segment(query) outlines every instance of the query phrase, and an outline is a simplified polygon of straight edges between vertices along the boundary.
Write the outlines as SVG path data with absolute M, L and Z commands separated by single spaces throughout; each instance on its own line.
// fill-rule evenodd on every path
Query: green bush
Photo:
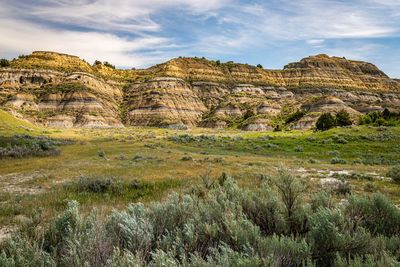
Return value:
M 346 164 L 348 163 L 347 160 L 337 157 L 335 157 L 331 159 L 331 164 Z
M 196 192 L 185 194 L 172 193 L 162 202 L 156 202 L 145 205 L 140 203 L 130 204 L 124 211 L 115 210 L 108 216 L 99 216 L 95 208 L 88 216 L 82 216 L 78 209 L 78 202 L 70 200 L 64 212 L 47 224 L 32 223 L 20 229 L 17 234 L 0 246 L 0 266 L 194 266 L 346 266 L 353 263 L 357 266 L 395 266 L 400 264 L 398 256 L 400 251 L 400 211 L 379 193 L 369 197 L 360 197 L 356 195 L 344 196 L 348 200 L 338 206 L 330 193 L 323 191 L 308 196 L 308 182 L 281 167 L 278 177 L 265 178 L 254 190 L 241 188 L 225 174 L 220 179 L 213 179 L 212 186 L 207 186 L 200 197 Z M 82 193 L 89 192 L 95 194 L 109 192 L 115 183 L 96 179 L 82 180 Z M 126 192 L 137 190 L 145 191 L 150 185 L 135 180 Z
M 302 146 L 296 146 L 294 149 L 295 152 L 303 152 L 304 151 Z
M 392 112 L 391 112 L 387 109 L 386 108 L 383 112 L 375 111 L 372 112 L 365 115 L 361 115 L 358 117 L 359 125 L 383 126 L 399 126 L 400 124 L 400 113 Z
M 393 179 L 394 182 L 399 183 L 400 183 L 400 165 L 395 165 L 397 166 L 392 167 L 392 169 L 388 171 L 387 176 Z
M 55 156 L 60 155 L 61 151 L 57 146 L 73 144 L 74 142 L 73 140 L 63 139 L 56 139 L 43 136 L 36 136 L 25 134 L 21 135 L 7 136 L 0 136 L 0 159 L 5 158 L 17 158 L 36 157 Z
M 336 122 L 334 117 L 329 113 L 323 113 L 318 119 L 316 123 L 316 129 L 321 131 L 325 131 L 330 129 L 336 126 Z
M 10 62 L 6 59 L 0 59 L 0 67 L 6 67 L 10 66 Z
M 336 115 L 336 122 L 337 126 L 347 126 L 352 125 L 352 121 L 351 121 L 349 113 L 346 110 L 342 109 Z
M 103 65 L 110 68 L 115 69 L 115 65 L 113 65 L 107 61 L 103 62 Z
M 98 156 L 102 158 L 106 158 L 106 154 L 105 154 L 104 150 L 98 150 Z

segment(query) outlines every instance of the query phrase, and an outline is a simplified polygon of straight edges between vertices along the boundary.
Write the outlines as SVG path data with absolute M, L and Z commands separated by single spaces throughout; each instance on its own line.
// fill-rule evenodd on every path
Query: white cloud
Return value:
M 112 34 L 92 32 L 79 32 L 67 30 L 58 31 L 60 30 L 49 29 L 33 24 L 27 24 L 23 22 L 12 21 L 0 19 L 0 25 L 7 25 L 7 27 L 0 27 L 0 36 L 4 36 L 0 39 L 0 50 L 7 54 L 0 54 L 3 57 L 9 54 L 17 55 L 21 53 L 30 53 L 36 50 L 55 51 L 79 56 L 92 63 L 95 59 L 106 60 L 120 66 L 128 67 L 133 66 L 142 66 L 151 63 L 158 62 L 160 55 L 152 57 L 151 53 L 145 54 L 136 52 L 143 49 L 159 49 L 171 47 L 169 38 L 145 36 L 132 39 L 122 38 Z
M 322 39 L 310 39 L 312 40 L 307 40 L 306 42 L 311 45 L 318 45 L 323 43 L 325 41 Z
M 29 14 L 35 17 L 44 18 L 49 21 L 93 29 L 99 30 L 126 31 L 137 33 L 148 31 L 161 31 L 161 25 L 153 20 L 150 16 L 160 13 L 181 10 L 191 14 L 202 14 L 209 15 L 209 13 L 222 7 L 227 4 L 228 0 L 171 0 L 167 1 L 163 0 L 94 0 L 77 0 L 73 1 L 57 0 L 46 0 L 40 5 L 31 5 L 29 2 L 29 8 L 26 9 Z

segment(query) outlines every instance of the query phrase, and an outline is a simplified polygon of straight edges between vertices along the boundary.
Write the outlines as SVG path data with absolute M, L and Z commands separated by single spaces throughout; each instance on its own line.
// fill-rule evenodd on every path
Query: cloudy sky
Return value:
M 210 0 L 0 0 L 0 56 L 11 59 L 21 54 L 28 54 L 36 50 L 48 50 L 76 55 L 92 63 L 95 59 L 106 60 L 121 68 L 142 68 L 180 56 L 204 56 L 209 59 L 254 64 L 262 64 L 265 68 L 280 69 L 287 63 L 299 60 L 304 57 L 321 53 L 372 62 L 392 77 L 400 77 L 400 0 Z

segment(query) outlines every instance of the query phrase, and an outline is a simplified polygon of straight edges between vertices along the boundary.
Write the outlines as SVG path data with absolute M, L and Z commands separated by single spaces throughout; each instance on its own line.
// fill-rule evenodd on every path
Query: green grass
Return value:
M 290 131 L 266 133 L 248 132 L 232 129 L 219 130 L 195 128 L 188 131 L 171 130 L 154 128 L 129 127 L 122 129 L 42 129 L 13 118 L 4 111 L 0 111 L 1 123 L 7 126 L 0 129 L 0 134 L 7 136 L 17 133 L 27 133 L 20 125 L 28 126 L 35 130 L 28 133 L 38 135 L 45 131 L 46 135 L 53 138 L 66 138 L 76 140 L 76 144 L 61 146 L 61 155 L 43 158 L 15 159 L 0 159 L 0 201 L 3 208 L 0 212 L 0 227 L 12 227 L 19 224 L 21 218 L 28 216 L 39 207 L 44 208 L 44 218 L 50 218 L 62 210 L 67 200 L 75 199 L 79 201 L 83 212 L 97 206 L 107 214 L 110 210 L 123 208 L 127 203 L 140 201 L 146 203 L 156 200 L 161 200 L 171 191 L 184 192 L 197 185 L 202 183 L 200 176 L 210 169 L 212 177 L 219 177 L 223 171 L 232 176 L 241 187 L 256 188 L 265 177 L 277 174 L 277 167 L 283 164 L 298 174 L 317 180 L 329 177 L 330 172 L 346 171 L 375 177 L 371 180 L 346 176 L 342 178 L 350 182 L 355 192 L 370 194 L 365 188 L 366 183 L 371 183 L 396 204 L 400 204 L 400 186 L 388 180 L 382 180 L 392 165 L 400 159 L 400 128 L 387 128 L 385 132 L 377 128 L 358 126 L 350 128 L 336 128 L 325 132 L 299 131 Z M 118 177 L 123 189 L 122 193 L 108 192 L 99 193 L 76 190 L 74 186 L 81 176 L 108 177 Z M 152 185 L 138 190 L 129 187 L 133 180 Z M 348 164 L 330 164 L 333 157 L 338 157 L 346 160 Z M 188 141 L 183 142 L 179 136 L 188 133 Z M 319 190 L 319 183 L 315 182 L 310 190 Z M 99 150 L 104 151 L 106 157 L 99 157 Z M 183 157 L 190 157 L 194 160 L 182 161 Z M 302 147 L 302 150 L 295 151 L 295 147 Z M 134 158 L 139 153 L 142 158 Z M 338 141 L 345 138 L 346 142 Z
M 34 134 L 38 134 L 43 131 L 38 127 L 32 124 L 22 120 L 18 119 L 7 112 L 1 109 L 0 110 L 0 133 L 4 135 L 22 134 L 25 133 Z

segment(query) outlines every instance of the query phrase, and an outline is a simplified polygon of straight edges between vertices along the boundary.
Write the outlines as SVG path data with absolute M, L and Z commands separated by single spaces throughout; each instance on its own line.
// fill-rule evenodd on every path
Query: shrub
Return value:
M 326 154 L 332 156 L 338 156 L 339 155 L 339 151 L 335 150 L 333 151 L 327 151 Z
M 106 158 L 106 154 L 105 154 L 104 150 L 98 150 L 98 156 L 102 158 Z
M 191 161 L 194 159 L 190 156 L 183 156 L 181 159 L 181 161 Z
M 310 162 L 308 163 L 314 164 L 319 162 L 315 159 L 311 157 L 311 159 L 310 157 L 308 161 Z
M 85 176 L 81 176 L 78 181 L 77 184 L 77 188 L 78 192 L 85 192 L 100 193 L 104 193 L 111 190 L 114 191 L 120 191 L 120 184 L 116 178 L 112 177 L 107 177 Z
M 262 146 L 266 148 L 276 149 L 280 149 L 281 148 L 277 145 L 272 143 L 267 143 Z
M 257 64 L 257 67 L 263 69 L 263 66 L 261 64 Z
M 393 179 L 394 182 L 399 183 L 400 183 L 400 165 L 399 165 L 392 167 L 392 169 L 388 171 L 387 176 Z
M 351 194 L 351 186 L 349 182 L 347 181 L 341 181 L 343 182 L 339 182 L 334 189 L 335 192 L 340 195 L 344 195 Z
M 97 60 L 95 60 L 93 65 L 95 66 L 96 65 L 101 65 L 102 64 L 101 61 Z
M 346 110 L 342 109 L 336 115 L 336 124 L 339 126 L 347 126 L 352 125 L 352 121 L 351 121 L 349 113 Z
M 294 149 L 295 152 L 303 152 L 304 151 L 302 146 L 296 146 Z
M 300 208 L 301 210 L 301 197 L 304 191 L 307 188 L 305 183 L 299 178 L 290 173 L 286 168 L 280 167 L 279 170 L 279 177 L 273 179 L 273 182 L 276 187 L 284 205 L 286 210 L 287 220 L 289 231 L 291 233 L 295 233 L 298 229 L 299 225 L 296 225 Z
M 316 123 L 316 126 L 317 130 L 323 131 L 328 130 L 336 126 L 336 122 L 334 117 L 329 113 L 323 113 L 318 119 Z
M 347 164 L 347 160 L 337 157 L 335 157 L 331 159 L 331 164 Z
M 289 115 L 285 121 L 285 123 L 286 125 L 299 120 L 308 112 L 304 110 L 297 110 L 296 112 Z
M 377 187 L 373 184 L 370 182 L 369 182 L 365 184 L 364 189 L 365 191 L 370 192 L 375 192 L 377 189 Z
M 400 234 L 400 212 L 398 208 L 389 202 L 387 198 L 380 193 L 376 193 L 371 197 L 359 197 L 354 195 L 349 197 L 349 204 L 346 208 L 346 211 L 349 217 L 359 221 L 360 226 L 364 227 L 368 230 L 375 235 L 380 234 L 390 237 Z
M 0 67 L 6 67 L 10 66 L 10 62 L 6 59 L 0 59 Z
M 156 202 L 146 205 L 139 203 L 128 205 L 124 211 L 113 210 L 110 216 L 98 216 L 95 208 L 88 216 L 82 216 L 78 209 L 78 203 L 74 200 L 69 202 L 64 212 L 47 223 L 38 225 L 35 219 L 23 230 L 0 246 L 0 266 L 197 266 L 395 266 L 399 265 L 400 239 L 400 211 L 379 193 L 370 197 L 346 196 L 348 202 L 335 206 L 336 198 L 332 198 L 328 192 L 322 191 L 312 195 L 306 195 L 307 183 L 281 167 L 279 171 L 279 177 L 267 179 L 253 189 L 242 189 L 225 174 L 217 179 L 207 178 L 209 187 L 200 198 L 195 192 L 184 194 L 173 193 L 162 202 Z M 127 191 L 139 190 L 143 192 L 154 185 L 136 180 Z M 92 188 L 92 182 L 84 181 L 84 188 Z M 311 199 L 310 204 L 306 204 L 305 199 Z M 106 188 L 110 188 L 109 183 L 105 180 Z
M 316 141 L 316 137 L 314 136 L 312 137 L 308 137 L 307 140 L 311 142 Z
M 55 156 L 61 153 L 60 149 L 56 146 L 72 144 L 74 141 L 66 139 L 55 139 L 43 136 L 36 136 L 25 134 L 21 135 L 15 135 L 10 137 L 4 136 L 0 136 L 0 159 L 3 158 L 13 157 L 14 158 L 34 157 L 49 156 Z

